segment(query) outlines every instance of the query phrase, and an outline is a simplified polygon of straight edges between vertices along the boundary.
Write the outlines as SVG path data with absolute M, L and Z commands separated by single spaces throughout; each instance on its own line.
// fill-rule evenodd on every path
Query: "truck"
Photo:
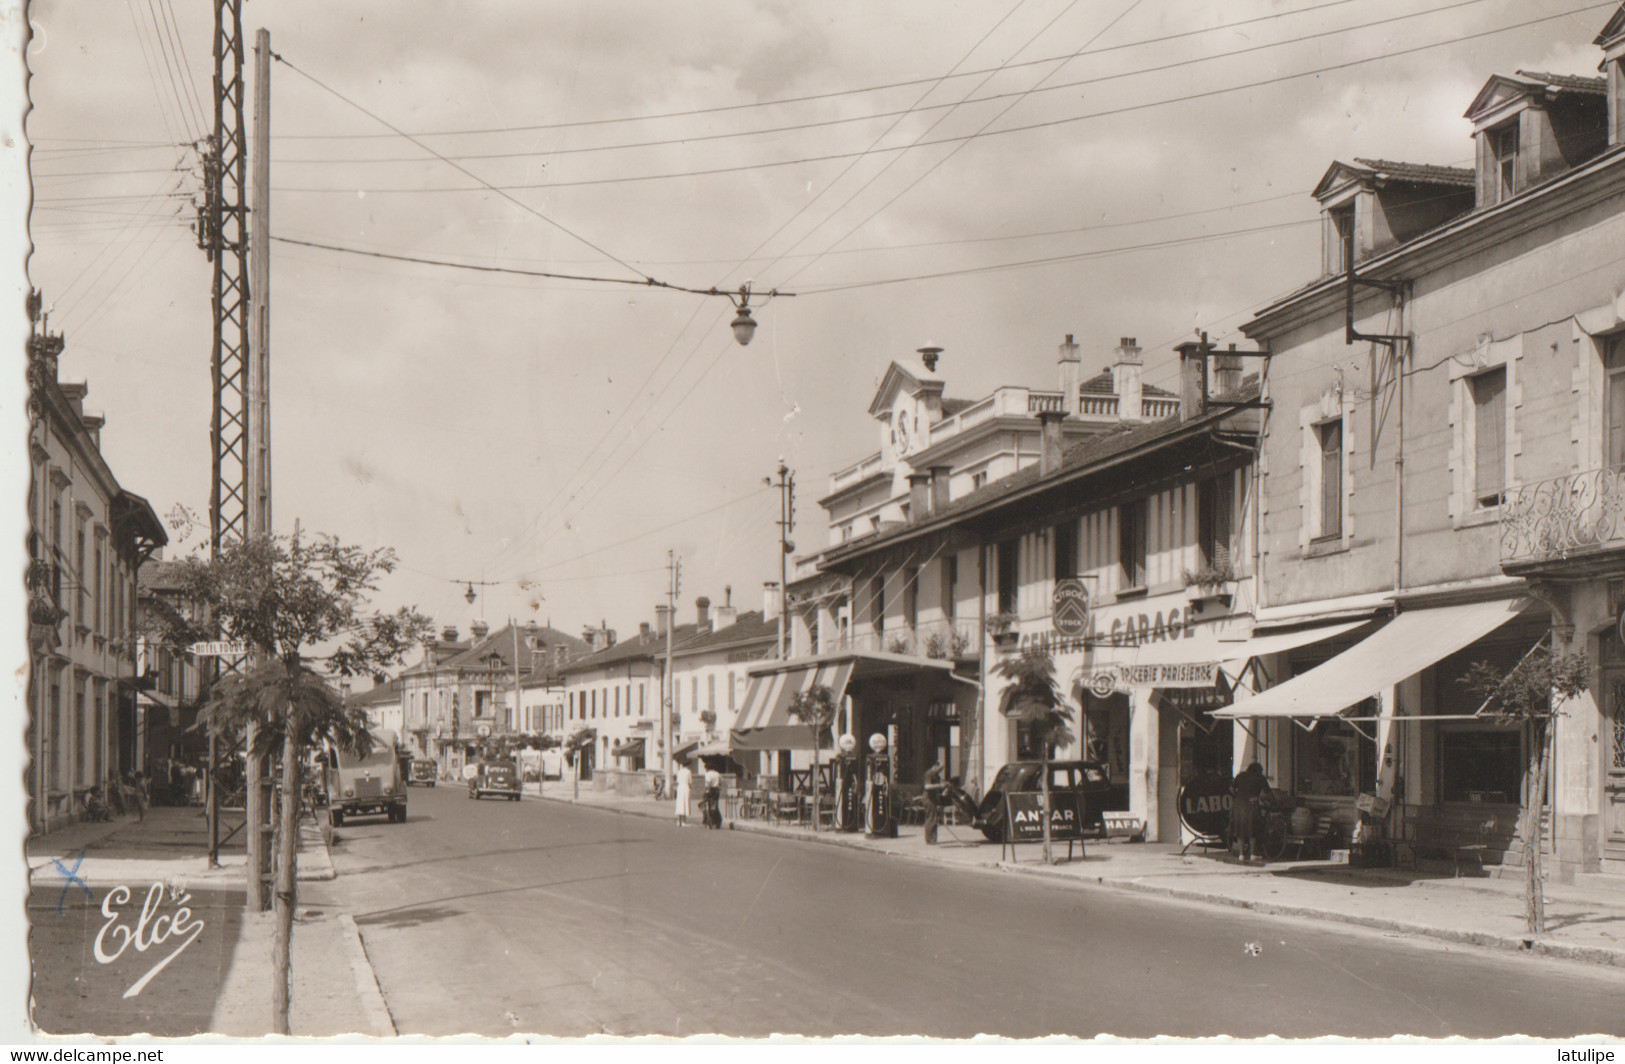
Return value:
M 330 824 L 335 827 L 341 826 L 347 817 L 383 814 L 392 822 L 405 822 L 407 818 L 407 787 L 402 772 L 396 734 L 390 729 L 371 729 L 372 747 L 365 756 L 358 757 L 336 746 L 328 751 L 326 775 L 327 802 Z

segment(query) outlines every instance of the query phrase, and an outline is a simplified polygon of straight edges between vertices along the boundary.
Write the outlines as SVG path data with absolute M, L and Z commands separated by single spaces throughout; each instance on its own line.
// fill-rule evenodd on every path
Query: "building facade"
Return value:
M 137 683 L 138 574 L 144 562 L 168 541 L 163 526 L 145 500 L 121 488 L 99 447 L 103 418 L 85 413 L 86 384 L 59 382 L 58 360 L 64 345 L 61 336 L 36 327 L 28 349 L 30 482 L 28 503 L 30 566 L 28 577 L 30 669 L 27 739 L 31 761 L 27 776 L 30 828 L 45 831 L 78 818 L 86 793 L 103 788 L 109 779 L 143 767 L 138 748 Z
M 523 692 L 527 684 L 545 686 L 556 680 L 570 663 L 588 653 L 587 642 L 549 627 L 510 623 L 493 632 L 483 622 L 475 622 L 469 640 L 458 640 L 456 628 L 443 628 L 440 639 L 426 642 L 423 658 L 399 675 L 403 745 L 415 756 L 435 759 L 443 775 L 455 776 L 488 745 L 536 731 L 525 727 Z
M 1521 811 L 1549 809 L 1560 875 L 1625 867 L 1625 720 L 1620 717 L 1618 606 L 1625 583 L 1625 543 L 1615 538 L 1624 403 L 1612 375 L 1625 361 L 1625 146 L 1620 135 L 1624 7 L 1600 34 L 1603 78 L 1519 72 L 1491 77 L 1468 108 L 1476 163 L 1471 170 L 1364 159 L 1334 164 L 1317 190 L 1327 235 L 1320 278 L 1259 312 L 1242 330 L 1271 352 L 1265 392 L 1272 408 L 1262 450 L 1260 631 L 1353 620 L 1363 625 L 1337 640 L 1268 659 L 1277 687 L 1232 708 L 1250 727 L 1248 745 L 1277 784 L 1304 795 L 1358 837 L 1367 830 L 1414 846 L 1479 846 L 1489 864 L 1522 862 Z M 1473 661 L 1508 669 L 1539 644 L 1586 651 L 1595 667 L 1591 690 L 1557 719 L 1551 787 L 1530 794 L 1528 730 L 1490 720 L 1462 682 Z

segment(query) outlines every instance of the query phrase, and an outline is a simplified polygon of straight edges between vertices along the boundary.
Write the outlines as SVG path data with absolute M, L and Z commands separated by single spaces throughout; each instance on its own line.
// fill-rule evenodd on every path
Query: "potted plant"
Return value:
M 1185 571 L 1185 580 L 1187 587 L 1193 588 L 1193 602 L 1218 601 L 1228 605 L 1232 598 L 1233 585 L 1236 579 L 1234 570 L 1229 561 L 1213 564 L 1205 564 L 1198 569 Z
M 985 623 L 986 629 L 995 642 L 1000 645 L 1006 645 L 1015 642 L 1019 636 L 1016 627 L 1019 618 L 1017 614 L 1009 612 L 999 612 L 988 616 Z

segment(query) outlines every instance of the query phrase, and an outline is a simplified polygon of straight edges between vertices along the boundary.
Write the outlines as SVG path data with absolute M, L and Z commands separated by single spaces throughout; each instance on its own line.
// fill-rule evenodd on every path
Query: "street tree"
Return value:
M 1533 649 L 1514 667 L 1506 671 L 1486 662 L 1474 662 L 1460 681 L 1482 702 L 1481 717 L 1501 723 L 1522 725 L 1526 730 L 1529 760 L 1523 831 L 1526 873 L 1526 920 L 1530 934 L 1543 934 L 1545 917 L 1541 867 L 1542 813 L 1549 763 L 1549 749 L 1555 718 L 1566 714 L 1562 707 L 1588 688 L 1591 664 L 1583 652 L 1562 652 L 1544 642 Z
M 1072 713 L 1056 681 L 1054 661 L 1047 652 L 1035 647 L 1027 647 L 1020 654 L 1001 660 L 994 670 L 1007 682 L 1000 697 L 1000 711 L 1005 717 L 1022 723 L 1033 741 L 1039 745 L 1041 762 L 1040 785 L 1041 789 L 1043 853 L 1045 864 L 1053 863 L 1050 808 L 1049 767 L 1052 747 L 1070 745 L 1075 738 L 1071 730 Z M 1006 824 L 1005 831 L 1010 831 L 1014 825 Z
M 258 663 L 240 676 L 229 677 L 214 685 L 199 717 L 214 730 L 234 730 L 254 719 L 265 754 L 281 754 L 282 787 L 274 897 L 273 1032 L 287 1035 L 290 967 L 289 952 L 295 898 L 298 819 L 303 752 L 314 744 L 328 743 L 363 755 L 372 742 L 362 713 L 345 707 L 340 693 L 309 664 L 325 657 L 328 673 L 343 677 L 380 674 L 431 633 L 431 621 L 407 606 L 391 614 L 363 612 L 381 577 L 396 568 L 394 551 L 346 545 L 331 536 L 296 532 L 291 536 L 261 536 L 222 545 L 213 558 L 190 557 L 181 566 L 182 589 L 188 599 L 202 604 L 221 638 L 245 644 Z
M 819 754 L 822 737 L 827 734 L 834 719 L 836 710 L 834 694 L 829 685 L 815 684 L 809 688 L 796 694 L 788 707 L 788 715 L 807 726 L 812 737 L 813 761 L 812 786 L 813 807 L 812 826 L 817 831 L 820 800 L 820 759 Z

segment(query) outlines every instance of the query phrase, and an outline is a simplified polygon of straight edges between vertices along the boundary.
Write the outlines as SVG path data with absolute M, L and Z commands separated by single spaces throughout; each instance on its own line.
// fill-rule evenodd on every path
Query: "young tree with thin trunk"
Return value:
M 822 737 L 827 734 L 834 719 L 836 710 L 833 692 L 827 685 L 815 684 L 810 688 L 795 695 L 788 708 L 788 716 L 808 726 L 812 738 L 813 750 L 812 794 L 813 800 L 812 828 L 817 832 L 820 795 L 820 761 L 819 754 Z
M 236 728 L 256 719 L 263 754 L 281 753 L 282 791 L 274 904 L 272 1033 L 288 1034 L 291 925 L 295 903 L 297 835 L 303 752 L 314 744 L 327 742 L 361 754 L 372 744 L 364 715 L 343 705 L 342 696 L 307 663 L 325 656 L 329 672 L 339 676 L 372 675 L 397 662 L 432 631 L 431 622 L 411 608 L 363 617 L 362 608 L 381 575 L 394 571 L 394 551 L 344 545 L 331 536 L 294 533 L 293 537 L 265 536 L 225 545 L 213 559 L 188 558 L 182 568 L 183 590 L 191 600 L 204 604 L 224 639 L 245 643 L 260 661 L 245 674 L 217 682 L 200 714 L 211 728 Z
M 1461 682 L 1483 702 L 1482 716 L 1500 723 L 1522 724 L 1527 735 L 1529 764 L 1526 779 L 1525 821 L 1526 917 L 1530 934 L 1544 933 L 1544 902 L 1541 867 L 1542 813 L 1548 770 L 1548 754 L 1554 718 L 1564 714 L 1559 706 L 1587 690 L 1591 666 L 1584 653 L 1563 653 L 1547 645 L 1537 646 L 1512 669 L 1504 671 L 1484 662 L 1473 663 Z
M 1001 695 L 1000 710 L 1005 717 L 1024 723 L 1033 740 L 1040 745 L 1043 853 L 1045 864 L 1053 863 L 1050 817 L 1049 765 L 1051 747 L 1070 745 L 1074 738 L 1071 728 L 1072 713 L 1056 681 L 1053 659 L 1043 650 L 1029 646 L 1018 655 L 1001 660 L 994 670 L 1008 682 Z M 1007 824 L 1004 829 L 1009 832 L 1014 825 Z

